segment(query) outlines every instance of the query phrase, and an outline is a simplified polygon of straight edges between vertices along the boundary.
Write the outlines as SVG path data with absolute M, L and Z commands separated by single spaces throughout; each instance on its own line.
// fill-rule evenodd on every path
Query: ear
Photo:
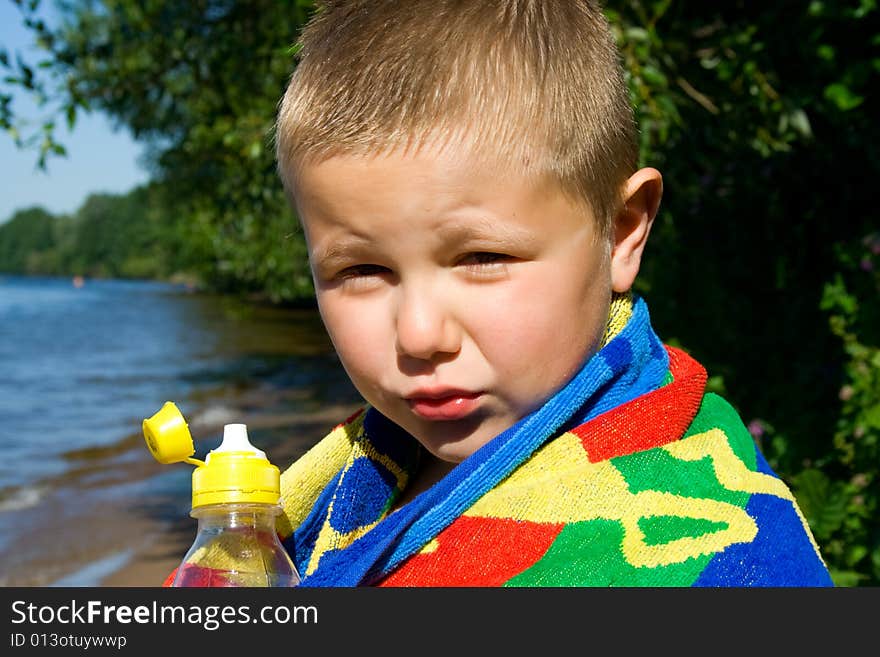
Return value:
M 634 173 L 625 183 L 623 197 L 623 206 L 615 218 L 613 228 L 613 244 L 611 254 L 611 269 L 612 287 L 614 291 L 620 293 L 628 291 L 632 286 L 639 271 L 642 255 L 650 230 L 659 207 L 663 189 L 662 177 L 659 171 L 653 168 L 642 168 Z

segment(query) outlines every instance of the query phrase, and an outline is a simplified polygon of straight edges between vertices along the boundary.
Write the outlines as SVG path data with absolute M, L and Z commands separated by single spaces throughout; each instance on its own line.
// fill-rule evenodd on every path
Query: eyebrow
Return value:
M 348 235 L 332 241 L 330 244 L 315 251 L 313 255 L 313 260 L 317 263 L 325 263 L 350 257 L 351 253 L 361 250 L 367 247 L 371 243 L 368 239 L 358 236 L 352 235 Z
M 535 236 L 532 230 L 512 225 L 508 222 L 498 222 L 484 216 L 473 219 L 469 219 L 466 223 L 458 221 L 448 223 L 438 228 L 437 232 L 444 242 L 458 242 L 472 239 L 503 243 L 507 241 L 533 241 Z

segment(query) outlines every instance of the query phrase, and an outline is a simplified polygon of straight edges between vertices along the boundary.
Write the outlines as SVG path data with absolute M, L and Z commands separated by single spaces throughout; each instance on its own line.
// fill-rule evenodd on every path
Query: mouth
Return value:
M 429 420 L 458 420 L 470 415 L 478 406 L 482 393 L 476 393 L 447 389 L 449 390 L 419 391 L 405 398 L 410 408 L 416 415 Z

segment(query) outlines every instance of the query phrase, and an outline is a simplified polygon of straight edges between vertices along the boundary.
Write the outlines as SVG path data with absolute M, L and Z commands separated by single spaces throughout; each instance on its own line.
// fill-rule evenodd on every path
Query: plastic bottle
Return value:
M 192 516 L 198 520 L 197 536 L 177 568 L 171 587 L 287 587 L 299 585 L 300 577 L 287 552 L 281 544 L 275 528 L 275 520 L 280 511 L 280 471 L 267 460 L 265 453 L 250 444 L 245 424 L 225 424 L 222 444 L 207 454 L 205 462 L 192 458 L 194 451 L 193 441 L 183 416 L 172 402 L 166 402 L 156 414 L 143 421 L 143 432 L 148 447 L 156 460 L 163 463 L 187 462 L 197 466 L 192 473 Z

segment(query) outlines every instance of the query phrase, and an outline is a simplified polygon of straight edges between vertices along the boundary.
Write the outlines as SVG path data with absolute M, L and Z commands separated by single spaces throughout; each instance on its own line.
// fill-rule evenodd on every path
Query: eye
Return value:
M 377 265 L 369 264 L 360 264 L 347 267 L 336 274 L 336 278 L 343 280 L 353 278 L 374 276 L 383 274 L 389 272 L 388 268 Z
M 333 281 L 340 285 L 345 289 L 349 291 L 360 291 L 372 289 L 381 284 L 384 277 L 390 273 L 389 269 L 382 266 L 371 264 L 359 264 L 346 267 L 338 272 L 333 277 Z
M 507 265 L 516 259 L 511 256 L 493 252 L 473 252 L 465 255 L 457 261 L 457 265 L 465 268 L 468 273 L 476 276 L 485 277 L 495 277 L 507 273 Z

